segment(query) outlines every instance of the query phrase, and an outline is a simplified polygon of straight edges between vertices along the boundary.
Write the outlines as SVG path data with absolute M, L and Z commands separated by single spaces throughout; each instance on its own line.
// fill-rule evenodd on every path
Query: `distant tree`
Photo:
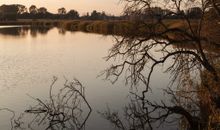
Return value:
M 90 16 L 88 11 L 87 13 L 82 15 L 81 18 L 82 19 L 86 20 L 89 19 Z
M 32 14 L 37 14 L 38 12 L 38 10 L 36 6 L 35 5 L 31 5 L 29 9 L 29 13 Z
M 101 19 L 104 19 L 102 20 L 107 19 L 107 16 L 105 12 L 103 11 L 101 14 Z
M 67 18 L 71 19 L 75 19 L 79 18 L 79 13 L 75 10 L 70 10 L 67 14 Z
M 38 13 L 45 14 L 47 13 L 47 9 L 45 7 L 41 7 L 38 9 Z
M 217 19 L 219 17 L 216 11 L 214 10 L 216 9 L 211 8 L 213 9 L 210 9 L 206 12 L 205 17 L 206 19 L 210 20 Z
M 160 7 L 150 7 L 152 8 L 147 8 L 143 10 L 142 14 L 144 18 L 144 19 L 153 18 L 159 18 L 166 17 L 166 18 L 170 15 L 168 14 L 172 14 L 172 11 L 168 9 L 163 9 Z M 140 13 L 137 13 L 137 15 L 140 15 Z M 136 12 L 138 11 L 133 11 Z
M 220 1 L 218 0 L 205 0 L 205 2 L 204 2 L 206 7 L 208 7 L 213 10 L 214 10 L 218 17 L 220 16 Z
M 0 21 L 3 21 L 4 19 L 3 14 L 4 13 L 0 12 Z
M 194 8 L 189 8 L 191 9 L 187 10 L 187 16 L 190 18 L 200 18 L 202 16 L 202 12 L 203 13 L 201 8 L 199 7 L 192 7 Z
M 23 5 L 17 5 L 18 9 L 18 12 L 16 13 L 21 14 L 27 13 L 27 8 Z
M 151 14 L 155 17 L 159 18 L 164 15 L 163 13 L 163 9 L 159 7 L 152 7 L 150 10 Z
M 62 15 L 66 14 L 66 9 L 62 7 L 63 8 L 59 8 L 58 10 L 58 14 Z
M 94 20 L 98 19 L 99 15 L 99 14 L 95 9 L 91 14 L 91 16 L 90 16 L 92 20 Z
M 0 6 L 0 12 L 4 13 L 5 14 L 17 14 L 19 10 L 17 5 L 4 5 Z
M 0 10 L 2 19 L 9 20 L 16 20 L 18 14 L 21 14 L 25 12 L 25 6 L 17 4 L 12 4 L 14 5 L 4 5 L 0 6 Z
M 90 19 L 93 20 L 100 20 L 104 18 L 106 16 L 104 12 L 102 12 L 102 13 L 95 10 L 91 13 Z

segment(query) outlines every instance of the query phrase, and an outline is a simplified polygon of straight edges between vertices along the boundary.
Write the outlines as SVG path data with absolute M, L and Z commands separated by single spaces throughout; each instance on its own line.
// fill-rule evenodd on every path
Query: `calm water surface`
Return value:
M 129 86 L 126 86 L 123 77 L 116 83 L 112 84 L 108 81 L 103 80 L 104 77 L 97 77 L 101 72 L 111 65 L 111 61 L 107 62 L 102 58 L 108 55 L 108 51 L 114 43 L 112 36 L 105 36 L 80 32 L 62 32 L 55 28 L 48 31 L 48 30 L 43 33 L 19 30 L 19 27 L 1 27 L 0 30 L 0 108 L 9 108 L 14 111 L 16 115 L 25 111 L 30 106 L 37 103 L 27 95 L 30 95 L 42 99 L 42 100 L 48 98 L 49 87 L 52 81 L 53 76 L 59 77 L 54 87 L 55 89 L 61 88 L 65 81 L 65 78 L 71 81 L 73 78 L 77 78 L 84 85 L 87 99 L 93 109 L 92 113 L 86 124 L 86 128 L 90 130 L 110 130 L 115 128 L 111 124 L 100 116 L 97 111 L 105 111 L 107 105 L 112 109 L 120 112 L 121 108 L 125 106 L 128 100 L 127 96 L 130 90 Z M 162 84 L 167 84 L 169 76 L 162 73 L 160 68 L 153 74 L 152 84 L 156 90 L 151 98 L 162 98 L 163 94 L 159 89 Z M 11 113 L 2 111 L 0 114 L 0 128 L 3 130 L 11 129 L 10 122 Z

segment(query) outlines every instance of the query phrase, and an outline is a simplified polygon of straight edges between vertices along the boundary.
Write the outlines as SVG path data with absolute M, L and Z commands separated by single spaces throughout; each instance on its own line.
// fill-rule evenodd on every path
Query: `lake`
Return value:
M 8 108 L 14 111 L 17 118 L 18 116 L 31 106 L 33 106 L 38 103 L 27 95 L 44 100 L 48 99 L 49 89 L 55 75 L 58 79 L 54 86 L 54 92 L 63 87 L 66 79 L 70 81 L 76 78 L 82 83 L 85 88 L 85 96 L 92 108 L 92 112 L 86 123 L 85 128 L 91 130 L 111 130 L 116 128 L 106 120 L 98 113 L 106 110 L 107 106 L 113 110 L 123 113 L 122 109 L 129 101 L 128 95 L 131 90 L 130 86 L 125 84 L 124 75 L 114 84 L 104 79 L 104 76 L 98 76 L 101 72 L 110 66 L 115 61 L 107 61 L 103 58 L 108 55 L 108 52 L 115 42 L 113 37 L 89 33 L 79 32 L 67 32 L 56 28 L 40 30 L 31 30 L 27 27 L 6 26 L 0 28 L 0 108 Z M 162 73 L 163 67 L 161 67 L 154 72 L 151 85 L 154 86 L 153 90 L 155 90 L 150 98 L 157 100 L 163 97 L 163 93 L 160 88 L 166 87 L 163 84 L 168 84 L 170 75 Z M 12 113 L 2 110 L 4 111 L 0 111 L 0 128 L 6 130 L 11 129 L 10 120 Z M 165 129 L 165 127 L 157 129 Z

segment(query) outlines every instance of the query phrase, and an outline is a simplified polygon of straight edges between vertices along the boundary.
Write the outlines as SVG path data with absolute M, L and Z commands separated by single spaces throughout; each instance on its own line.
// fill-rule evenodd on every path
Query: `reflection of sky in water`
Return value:
M 104 62 L 106 61 L 102 58 L 108 54 L 108 49 L 110 49 L 113 44 L 113 40 L 110 36 L 106 37 L 94 34 L 87 34 L 80 32 L 72 33 L 68 32 L 64 35 L 60 35 L 57 29 L 51 29 L 47 35 L 39 35 L 36 37 L 32 38 L 29 31 L 27 36 L 21 38 L 13 37 L 6 37 L 0 34 L 0 107 L 7 107 L 13 110 L 16 110 L 17 114 L 24 111 L 30 105 L 36 104 L 26 94 L 41 98 L 47 98 L 48 94 L 49 86 L 51 83 L 52 76 L 57 76 L 59 79 L 54 88 L 58 88 L 64 84 L 64 76 L 69 80 L 76 78 L 80 80 L 86 88 L 86 97 L 93 108 L 93 112 L 86 126 L 89 129 L 112 129 L 109 123 L 101 118 L 102 117 L 95 112 L 105 110 L 107 104 L 114 110 L 120 111 L 119 110 L 126 105 L 124 104 L 128 101 L 127 98 L 129 87 L 125 87 L 123 76 L 116 84 L 112 85 L 110 82 L 102 80 L 102 77 L 97 78 L 97 75 L 103 70 L 110 66 L 111 62 Z M 159 88 L 168 82 L 169 75 L 161 74 L 161 68 L 157 68 L 153 75 L 152 82 L 153 90 L 155 90 L 153 94 L 152 99 L 163 97 L 162 93 Z M 0 123 L 0 128 L 6 128 L 9 120 L 5 118 L 0 118 L 0 122 L 6 122 L 4 123 Z M 4 116 L 0 114 L 0 117 L 6 117 Z

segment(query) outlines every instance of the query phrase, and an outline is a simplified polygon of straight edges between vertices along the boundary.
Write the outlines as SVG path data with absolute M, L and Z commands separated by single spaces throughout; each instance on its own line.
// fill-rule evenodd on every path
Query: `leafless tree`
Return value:
M 219 74 L 219 45 L 218 34 L 214 33 L 210 33 L 214 30 L 206 30 L 215 24 L 215 30 L 219 30 L 218 20 L 213 19 L 212 24 L 205 19 L 207 12 L 211 9 L 215 9 L 218 13 L 219 7 L 218 1 L 198 0 L 194 1 L 190 0 L 178 0 L 166 1 L 159 3 L 158 1 L 150 0 L 123 0 L 127 3 L 126 10 L 131 10 L 141 12 L 146 9 L 151 9 L 152 6 L 164 4 L 164 6 L 173 10 L 168 15 L 178 15 L 182 17 L 176 20 L 168 20 L 163 17 L 155 19 L 139 21 L 139 26 L 128 35 L 120 36 L 121 37 L 115 36 L 116 44 L 112 47 L 106 60 L 115 59 L 119 61 L 105 70 L 106 78 L 111 80 L 114 84 L 123 72 L 126 76 L 126 81 L 132 83 L 133 86 L 141 82 L 145 84 L 145 89 L 140 96 L 137 95 L 142 102 L 142 109 L 146 110 L 145 114 L 149 116 L 153 112 L 160 111 L 165 111 L 165 114 L 153 119 L 148 117 L 149 121 L 147 122 L 150 124 L 152 120 L 163 120 L 173 114 L 177 114 L 183 116 L 187 121 L 190 129 L 195 130 L 201 129 L 204 123 L 199 115 L 202 114 L 201 104 L 206 104 L 200 96 L 205 93 L 207 93 L 209 99 L 214 108 L 219 109 L 220 97 Z M 178 97 L 176 90 L 168 89 L 164 91 L 172 95 L 174 99 L 181 96 L 181 100 L 176 100 L 172 106 L 167 105 L 163 101 L 160 103 L 153 103 L 146 99 L 146 94 L 151 87 L 150 84 L 151 78 L 157 66 L 166 64 L 168 61 L 170 65 L 164 71 L 171 73 L 172 77 L 171 82 L 172 86 L 178 79 L 180 83 L 176 88 L 181 88 Z M 188 6 L 198 4 L 202 10 L 202 18 L 195 20 L 188 18 L 184 11 Z M 204 85 L 204 83 L 199 81 L 204 79 L 204 74 L 209 77 L 210 82 Z M 135 35 L 140 33 L 140 29 L 137 28 L 148 30 L 142 35 Z M 189 81 L 194 78 L 197 79 L 197 83 L 193 84 Z M 210 34 L 214 35 L 216 39 L 209 39 Z M 192 110 L 188 110 L 188 106 L 190 103 L 190 106 L 194 106 Z M 198 91 L 203 89 L 207 90 L 202 93 Z M 191 102 L 183 104 L 183 101 Z M 150 112 L 148 108 L 152 108 Z M 188 86 L 186 90 L 186 85 Z M 181 92 L 185 94 L 180 94 Z

